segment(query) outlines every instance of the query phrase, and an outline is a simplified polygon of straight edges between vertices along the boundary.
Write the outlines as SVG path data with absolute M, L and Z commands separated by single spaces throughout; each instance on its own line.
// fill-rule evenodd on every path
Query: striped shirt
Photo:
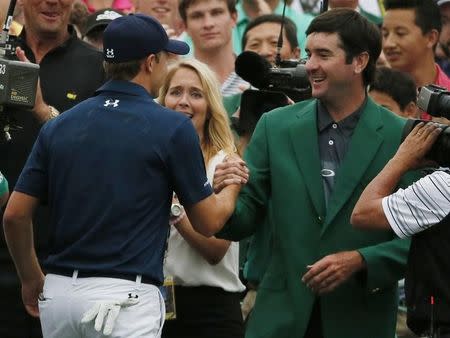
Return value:
M 436 171 L 431 174 L 424 177 L 405 189 L 400 189 L 392 195 L 383 198 L 382 202 L 383 210 L 393 231 L 401 238 L 409 237 L 438 223 L 446 216 L 450 213 L 450 174 L 443 171 Z
M 221 92 L 222 96 L 230 96 L 235 94 L 242 93 L 242 89 L 240 89 L 240 85 L 246 85 L 244 86 L 248 87 L 251 85 L 240 77 L 233 71 L 228 77 L 222 85 L 221 88 Z

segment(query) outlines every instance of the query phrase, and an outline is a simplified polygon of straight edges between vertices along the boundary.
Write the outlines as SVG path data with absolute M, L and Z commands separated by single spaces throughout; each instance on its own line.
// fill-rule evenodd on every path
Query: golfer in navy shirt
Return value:
M 7 243 L 22 283 L 22 298 L 27 311 L 34 316 L 40 316 L 44 337 L 97 337 L 101 334 L 117 337 L 159 337 L 164 319 L 164 303 L 158 288 L 163 282 L 162 265 L 169 227 L 169 213 L 173 191 L 177 194 L 196 230 L 208 236 L 207 225 L 224 223 L 234 210 L 233 200 L 248 177 L 245 165 L 238 157 L 227 160 L 236 164 L 227 179 L 235 183 L 215 195 L 207 181 L 203 159 L 197 135 L 191 121 L 184 115 L 164 108 L 153 101 L 167 72 L 168 53 L 185 54 L 190 50 L 184 42 L 169 40 L 163 27 L 152 17 L 138 14 L 114 19 L 104 32 L 104 56 L 106 73 L 112 79 L 97 91 L 96 96 L 85 101 L 45 124 L 42 129 L 11 197 L 4 216 L 4 226 Z M 51 211 L 51 252 L 40 267 L 33 245 L 32 213 L 38 203 L 47 203 Z

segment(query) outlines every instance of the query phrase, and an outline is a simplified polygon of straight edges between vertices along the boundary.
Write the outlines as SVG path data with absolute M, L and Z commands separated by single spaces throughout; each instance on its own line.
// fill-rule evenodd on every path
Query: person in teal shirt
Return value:
M 271 14 L 266 14 L 258 17 L 250 22 L 243 33 L 241 44 L 241 50 L 254 52 L 265 58 L 268 61 L 273 64 L 275 63 L 276 48 L 276 43 L 283 19 L 281 15 Z M 283 24 L 284 29 L 283 36 L 283 45 L 280 51 L 281 60 L 292 59 L 299 59 L 300 54 L 298 36 L 298 30 L 294 22 L 290 19 L 286 17 Z M 222 98 L 223 102 L 229 118 L 237 111 L 240 106 L 242 93 Z
M 266 9 L 258 11 L 258 15 L 254 16 L 247 14 L 249 5 L 245 5 L 242 3 L 249 0 L 239 0 L 236 5 L 236 9 L 238 16 L 237 21 L 232 33 L 233 49 L 234 53 L 238 55 L 243 51 L 242 44 L 242 39 L 248 24 L 254 19 L 263 14 L 275 14 L 282 15 L 284 2 L 280 0 L 266 0 L 267 5 Z M 304 50 L 306 39 L 305 31 L 314 17 L 310 14 L 300 13 L 295 10 L 288 5 L 286 5 L 285 16 L 293 21 L 297 28 L 297 38 L 302 52 L 301 55 L 305 55 Z M 188 35 L 184 35 L 183 40 L 190 45 L 190 51 L 189 56 L 192 56 L 194 48 L 193 45 L 192 40 Z M 261 1 L 265 0 L 258 0 Z
M 233 31 L 233 48 L 236 54 L 240 54 L 242 51 L 242 40 L 248 24 L 257 17 L 251 17 L 248 13 L 249 3 L 247 6 L 248 0 L 242 0 L 237 3 L 236 8 L 238 15 L 236 26 Z M 300 13 L 287 5 L 285 12 L 285 16 L 293 21 L 297 28 L 297 39 L 302 52 L 301 55 L 305 55 L 304 50 L 306 42 L 306 37 L 305 32 L 314 16 L 304 13 Z M 280 0 L 265 0 L 274 14 L 282 15 L 283 11 L 284 1 Z M 263 14 L 269 14 L 268 12 Z
M 4 206 L 5 205 L 7 201 L 9 196 L 9 192 L 8 183 L 6 179 L 0 171 L 0 207 Z

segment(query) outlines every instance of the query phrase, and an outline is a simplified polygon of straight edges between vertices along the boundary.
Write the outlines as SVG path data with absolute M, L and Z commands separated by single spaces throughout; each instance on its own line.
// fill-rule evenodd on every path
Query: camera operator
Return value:
M 282 15 L 272 14 L 267 14 L 256 18 L 249 23 L 243 35 L 242 42 L 242 47 L 244 51 L 251 51 L 256 53 L 263 57 L 273 65 L 275 64 L 275 58 L 277 50 L 277 44 L 282 22 L 283 24 L 283 45 L 280 51 L 281 60 L 300 59 L 300 50 L 297 35 L 297 29 L 295 23 L 290 19 L 286 17 L 283 19 Z M 223 101 L 225 108 L 230 116 L 234 114 L 238 111 L 241 102 L 242 92 L 234 95 L 224 97 Z M 241 147 L 245 148 L 247 141 Z
M 413 236 L 405 284 L 407 309 L 407 320 L 409 328 L 419 335 L 426 333 L 435 338 L 432 332 L 439 333 L 441 338 L 450 336 L 450 290 L 448 286 L 450 275 L 450 264 L 448 260 L 448 253 L 450 249 L 449 235 L 450 195 L 450 173 L 437 170 L 404 189 L 393 192 L 399 180 L 407 171 L 432 163 L 426 158 L 442 129 L 435 124 L 420 122 L 407 136 L 395 155 L 366 188 L 363 192 L 352 213 L 351 222 L 356 228 L 385 230 L 392 229 L 399 238 Z

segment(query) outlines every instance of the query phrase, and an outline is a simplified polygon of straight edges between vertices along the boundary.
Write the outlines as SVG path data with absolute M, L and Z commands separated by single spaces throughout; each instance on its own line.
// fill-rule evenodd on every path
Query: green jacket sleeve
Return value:
M 406 270 L 407 259 L 410 243 L 410 239 L 393 239 L 393 240 L 376 245 L 360 249 L 359 251 L 365 260 L 367 265 L 366 278 L 366 286 L 369 291 L 374 291 L 385 287 L 389 287 L 397 281 L 403 278 Z
M 367 287 L 369 291 L 372 291 L 386 286 L 403 278 L 406 270 L 407 259 L 410 245 L 410 239 L 403 239 L 395 238 L 393 240 L 376 245 L 360 249 L 359 251 L 366 261 L 367 267 Z M 413 171 L 406 174 L 399 183 L 399 187 L 405 188 L 424 175 L 417 171 Z
M 239 196 L 236 208 L 232 216 L 223 229 L 217 235 L 218 237 L 236 241 L 240 240 L 251 235 L 256 231 L 257 225 L 263 222 L 270 193 L 270 170 L 267 134 L 267 115 L 264 114 L 257 125 L 245 154 L 244 158 L 250 171 L 250 178 L 248 183 L 242 190 Z

